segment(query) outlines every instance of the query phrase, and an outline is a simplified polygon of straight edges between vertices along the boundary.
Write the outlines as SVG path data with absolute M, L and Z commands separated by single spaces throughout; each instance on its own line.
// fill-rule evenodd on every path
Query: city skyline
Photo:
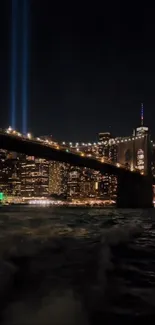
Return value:
M 115 135 L 111 127 L 111 125 L 108 130 L 101 130 L 97 132 L 97 134 L 91 136 L 91 139 L 89 139 L 86 141 L 83 139 L 80 140 L 80 141 L 77 139 L 73 141 L 72 138 L 68 140 L 65 140 L 65 135 L 63 139 L 57 138 L 52 134 L 39 134 L 41 133 L 35 134 L 33 133 L 33 129 L 31 133 L 28 129 L 27 131 L 29 132 L 26 133 L 20 133 L 18 129 L 17 128 L 13 128 L 11 125 L 7 128 L 3 129 L 6 130 L 8 130 L 12 132 L 14 129 L 16 132 L 17 133 L 22 134 L 28 137 L 29 139 L 32 135 L 32 137 L 38 137 L 36 136 L 43 138 L 49 137 L 51 141 L 57 141 L 60 143 L 68 143 L 68 145 L 74 143 L 72 144 L 85 143 L 90 143 L 94 144 L 100 142 L 99 137 L 100 134 L 109 134 L 111 138 L 128 137 L 129 137 L 135 132 L 133 131 L 137 129 L 137 127 L 141 127 L 141 126 L 148 129 L 151 136 L 152 136 L 152 133 L 150 129 L 145 123 L 145 118 L 144 105 L 142 102 L 140 107 L 139 114 L 139 122 L 136 126 L 131 128 L 130 133 L 131 134 L 124 134 L 126 135 L 119 134 Z
M 155 145 L 151 139 L 149 129 L 143 124 L 143 104 L 141 104 L 141 124 L 127 137 L 122 137 L 112 138 L 110 132 L 98 133 L 98 143 L 63 143 L 56 142 L 49 136 L 35 137 L 29 133 L 24 135 L 15 130 L 10 127 L 4 130 L 0 129 L 1 155 L 1 160 L 0 187 L 2 199 L 7 199 L 7 195 L 16 196 L 18 200 L 23 202 L 26 198 L 35 197 L 48 197 L 52 195 L 55 199 L 72 200 L 85 200 L 85 205 L 88 199 L 93 200 L 102 200 L 107 202 L 106 204 L 114 203 L 119 207 L 142 207 L 152 207 L 153 201 L 155 167 Z

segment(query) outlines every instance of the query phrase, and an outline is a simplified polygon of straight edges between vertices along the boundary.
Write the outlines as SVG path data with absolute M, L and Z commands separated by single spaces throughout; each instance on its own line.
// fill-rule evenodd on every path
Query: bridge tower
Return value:
M 121 164 L 125 165 L 131 170 L 137 168 L 142 174 L 147 175 L 151 173 L 152 144 L 151 142 L 150 135 L 148 127 L 144 126 L 144 113 L 143 104 L 142 102 L 141 107 L 140 126 L 135 129 L 132 136 L 128 137 L 121 138 L 119 142 L 118 143 L 118 162 Z
M 153 205 L 153 187 L 152 172 L 151 168 L 152 154 L 152 145 L 151 141 L 148 127 L 144 127 L 144 121 L 143 117 L 144 115 L 143 102 L 141 105 L 141 120 L 140 127 L 137 127 L 132 136 L 126 138 L 122 138 L 118 145 L 118 161 L 122 164 L 127 166 L 130 170 L 134 170 L 136 168 L 140 171 L 141 175 L 137 175 L 136 178 L 134 174 L 128 174 L 124 177 L 120 175 L 118 178 L 118 188 L 117 205 L 118 207 L 141 208 L 151 208 Z

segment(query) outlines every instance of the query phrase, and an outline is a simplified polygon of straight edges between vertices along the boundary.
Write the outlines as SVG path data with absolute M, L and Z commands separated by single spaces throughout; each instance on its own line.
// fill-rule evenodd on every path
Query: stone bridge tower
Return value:
M 147 175 L 151 173 L 151 166 L 152 144 L 150 138 L 149 130 L 148 127 L 143 126 L 143 103 L 141 106 L 141 126 L 137 128 L 136 129 L 131 137 L 129 137 L 118 139 L 117 143 L 118 147 L 118 162 L 121 164 L 125 165 L 131 170 L 138 168 L 142 174 Z

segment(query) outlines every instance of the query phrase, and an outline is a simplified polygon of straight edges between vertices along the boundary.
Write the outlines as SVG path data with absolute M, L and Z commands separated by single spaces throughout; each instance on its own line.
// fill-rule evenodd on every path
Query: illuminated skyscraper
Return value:
M 20 155 L 19 155 L 15 153 L 11 153 L 13 154 L 9 154 L 7 158 L 8 158 L 6 162 L 8 170 L 8 195 L 15 196 L 20 196 L 21 194 L 21 187 L 20 170 Z
M 136 130 L 135 134 L 136 136 L 140 136 L 145 135 L 149 133 L 149 131 L 148 127 L 144 126 L 144 107 L 142 102 L 141 106 L 141 110 L 140 123 L 140 127 L 137 127 Z
M 10 153 L 5 150 L 0 150 L 0 191 L 9 196 L 20 196 L 21 194 L 21 190 L 20 171 L 20 160 L 18 155 L 14 153 Z
M 49 162 L 44 159 L 41 159 L 29 156 L 26 156 L 21 163 L 21 192 L 22 196 L 27 197 L 36 196 L 34 197 L 47 196 L 49 195 Z
M 69 170 L 68 181 L 67 197 L 72 199 L 74 198 L 78 199 L 79 198 L 83 199 L 84 198 L 89 198 L 93 197 L 94 198 L 99 196 L 99 183 L 100 173 L 97 171 L 93 170 L 89 168 L 83 167 L 70 166 Z
M 103 158 L 109 159 L 109 142 L 111 138 L 111 134 L 108 132 L 104 132 L 106 133 L 99 133 L 98 138 L 99 139 L 98 152 L 100 157 L 105 157 Z
M 49 192 L 50 196 L 52 194 L 60 195 L 61 194 L 62 182 L 62 176 L 61 163 L 53 161 L 54 162 L 50 162 L 49 167 Z
M 67 181 L 68 186 L 67 191 L 67 196 L 71 198 L 79 198 L 81 194 L 80 191 L 80 184 L 81 172 L 81 168 L 79 167 L 74 166 L 70 166 L 69 170 L 68 179 L 68 183 Z
M 49 194 L 52 195 L 52 194 L 55 195 L 61 196 L 59 195 L 66 197 L 67 195 L 67 187 L 68 175 L 68 171 L 69 165 L 67 164 L 54 161 L 53 161 L 49 163 Z
M 7 194 L 8 192 L 8 170 L 6 162 L 7 160 L 7 151 L 1 149 L 0 152 L 0 192 L 4 192 L 2 193 Z
M 111 134 L 108 132 L 101 132 L 100 134 L 99 132 L 98 140 L 99 138 L 99 142 L 103 142 L 107 141 L 111 138 Z
M 95 171 L 85 167 L 86 168 L 81 168 L 80 186 L 80 193 L 81 197 L 85 198 L 96 197 L 96 195 L 97 191 L 95 186 L 96 178 L 96 174 L 98 174 L 99 173 Z

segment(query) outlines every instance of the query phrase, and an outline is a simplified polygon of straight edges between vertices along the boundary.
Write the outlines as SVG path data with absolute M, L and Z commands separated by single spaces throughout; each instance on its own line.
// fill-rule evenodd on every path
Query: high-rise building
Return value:
M 96 179 L 95 174 L 96 176 L 96 171 L 90 169 L 85 167 L 86 168 L 81 168 L 80 186 L 80 194 L 82 198 L 96 197 L 95 182 Z
M 21 162 L 21 192 L 22 196 L 27 197 L 35 196 L 36 197 L 44 196 L 48 196 L 49 192 L 49 162 L 44 159 L 36 158 L 33 156 L 25 156 L 27 157 L 23 157 L 23 159 Z
M 4 192 L 2 193 L 7 194 L 8 190 L 8 170 L 6 162 L 7 158 L 7 151 L 1 149 L 0 152 L 0 192 Z
M 70 198 L 79 198 L 81 196 L 80 189 L 81 170 L 81 168 L 79 167 L 74 166 L 70 166 L 69 170 L 67 186 L 67 196 Z
M 108 141 L 110 140 L 111 136 L 110 132 L 101 132 L 101 134 L 100 132 L 98 136 L 99 142 L 103 142 Z
M 16 154 L 17 153 L 13 153 L 8 155 L 8 158 L 6 162 L 8 170 L 8 195 L 15 196 L 21 196 L 21 187 L 20 170 L 20 155 Z
M 134 135 L 137 136 L 141 136 L 146 135 L 150 132 L 149 131 L 148 127 L 144 126 L 144 113 L 143 102 L 141 105 L 141 114 L 140 123 L 140 127 L 137 127 L 135 131 L 134 130 Z
M 95 197 L 100 199 L 107 200 L 111 200 L 116 199 L 117 189 L 117 177 L 114 175 L 109 175 L 108 173 L 102 174 L 99 172 L 96 173 L 95 183 L 95 187 L 96 193 Z
M 61 194 L 62 182 L 62 172 L 61 163 L 54 161 L 49 163 L 49 192 L 50 196 L 52 194 L 60 195 Z
M 104 158 L 108 160 L 112 159 L 112 150 L 110 150 L 112 143 L 113 145 L 113 139 L 112 141 L 111 134 L 108 132 L 104 132 L 106 133 L 99 133 L 98 138 L 99 139 L 98 150 L 99 156 Z
M 4 150 L 0 150 L 0 191 L 4 193 L 6 195 L 12 196 L 12 195 L 16 196 L 20 196 L 21 194 L 21 190 L 20 171 L 20 163 L 19 156 L 15 153 L 9 153 L 8 151 Z
M 55 161 L 53 161 L 49 163 L 49 193 L 50 195 L 54 195 L 63 196 L 64 198 L 67 197 L 67 186 L 68 180 L 69 166 L 68 164 Z

